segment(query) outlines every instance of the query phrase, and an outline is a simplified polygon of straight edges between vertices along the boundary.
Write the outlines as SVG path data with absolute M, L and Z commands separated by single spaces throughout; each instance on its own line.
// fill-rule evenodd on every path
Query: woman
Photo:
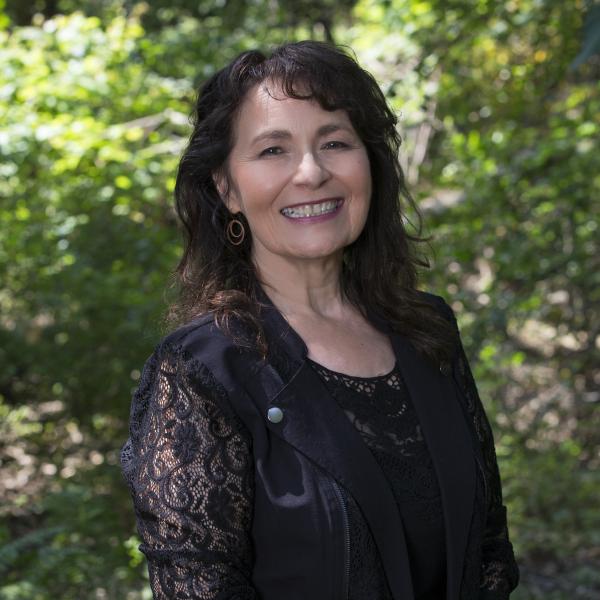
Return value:
M 315 41 L 283 45 L 267 57 L 255 51 L 242 54 L 205 84 L 198 97 L 193 135 L 181 161 L 176 188 L 177 209 L 188 237 L 179 268 L 181 295 L 176 314 L 184 324 L 160 343 L 147 363 L 132 405 L 131 437 L 123 452 L 123 464 L 131 489 L 155 598 L 202 599 L 453 599 L 507 598 L 518 582 L 518 572 L 508 537 L 492 435 L 463 352 L 452 311 L 442 299 L 416 290 L 416 259 L 398 207 L 399 195 L 409 199 L 397 159 L 399 143 L 395 119 L 374 79 L 341 50 Z

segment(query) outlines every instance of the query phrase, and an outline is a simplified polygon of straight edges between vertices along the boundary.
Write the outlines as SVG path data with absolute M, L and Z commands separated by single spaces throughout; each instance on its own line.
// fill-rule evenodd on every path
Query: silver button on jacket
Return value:
M 274 423 L 278 423 L 282 421 L 283 417 L 283 412 L 280 408 L 276 407 L 272 407 L 268 409 L 267 413 L 267 417 L 270 422 Z

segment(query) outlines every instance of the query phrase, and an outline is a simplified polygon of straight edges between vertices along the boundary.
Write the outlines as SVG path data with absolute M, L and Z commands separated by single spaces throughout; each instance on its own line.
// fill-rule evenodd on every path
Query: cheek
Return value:
M 372 183 L 369 158 L 365 155 L 352 161 L 351 168 L 348 174 L 348 180 L 353 192 L 353 201 L 351 209 L 353 227 L 358 230 L 362 230 L 367 220 L 371 201 L 372 191 Z
M 271 171 L 263 168 L 257 168 L 255 169 L 249 169 L 239 172 L 237 181 L 239 190 L 241 190 L 241 202 L 244 207 L 244 211 L 248 213 L 253 213 L 268 210 L 276 199 L 282 188 L 281 178 Z
M 347 174 L 348 180 L 355 194 L 365 200 L 367 204 L 370 202 L 372 187 L 372 182 L 370 168 L 370 164 L 366 155 L 364 157 L 360 157 L 350 163 L 348 166 Z
M 366 154 L 365 154 L 362 160 L 359 168 L 362 175 L 362 179 L 364 183 L 365 189 L 367 190 L 369 198 L 370 199 L 371 192 L 372 188 L 372 179 L 370 166 L 370 162 Z

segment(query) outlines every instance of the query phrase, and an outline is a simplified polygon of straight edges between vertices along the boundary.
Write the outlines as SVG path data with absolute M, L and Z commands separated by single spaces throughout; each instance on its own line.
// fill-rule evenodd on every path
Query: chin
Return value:
M 319 259 L 333 257 L 341 253 L 343 249 L 343 245 L 339 247 L 330 247 L 326 248 L 320 247 L 315 247 L 298 249 L 288 254 L 292 257 L 302 259 Z

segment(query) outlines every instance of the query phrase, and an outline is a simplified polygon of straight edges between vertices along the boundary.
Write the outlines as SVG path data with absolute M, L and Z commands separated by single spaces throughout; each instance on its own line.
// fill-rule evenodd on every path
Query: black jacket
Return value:
M 347 597 L 349 551 L 347 544 L 345 498 L 351 497 L 359 506 L 376 543 L 393 600 L 413 600 L 408 558 L 401 519 L 387 480 L 366 445 L 305 359 L 306 346 L 265 296 L 264 324 L 270 349 L 270 359 L 263 362 L 255 352 L 242 350 L 218 329 L 209 315 L 168 335 L 148 361 L 132 405 L 131 436 L 123 451 L 123 467 L 131 489 L 155 598 L 260 598 L 264 600 L 341 600 Z M 518 572 L 508 537 L 492 435 L 460 343 L 452 364 L 436 366 L 418 355 L 406 338 L 392 332 L 384 321 L 371 314 L 372 323 L 390 335 L 397 360 L 420 421 L 441 489 L 446 536 L 447 600 L 504 599 L 517 586 Z M 452 321 L 452 311 L 440 297 L 424 296 Z M 251 498 L 243 490 L 251 488 Z

